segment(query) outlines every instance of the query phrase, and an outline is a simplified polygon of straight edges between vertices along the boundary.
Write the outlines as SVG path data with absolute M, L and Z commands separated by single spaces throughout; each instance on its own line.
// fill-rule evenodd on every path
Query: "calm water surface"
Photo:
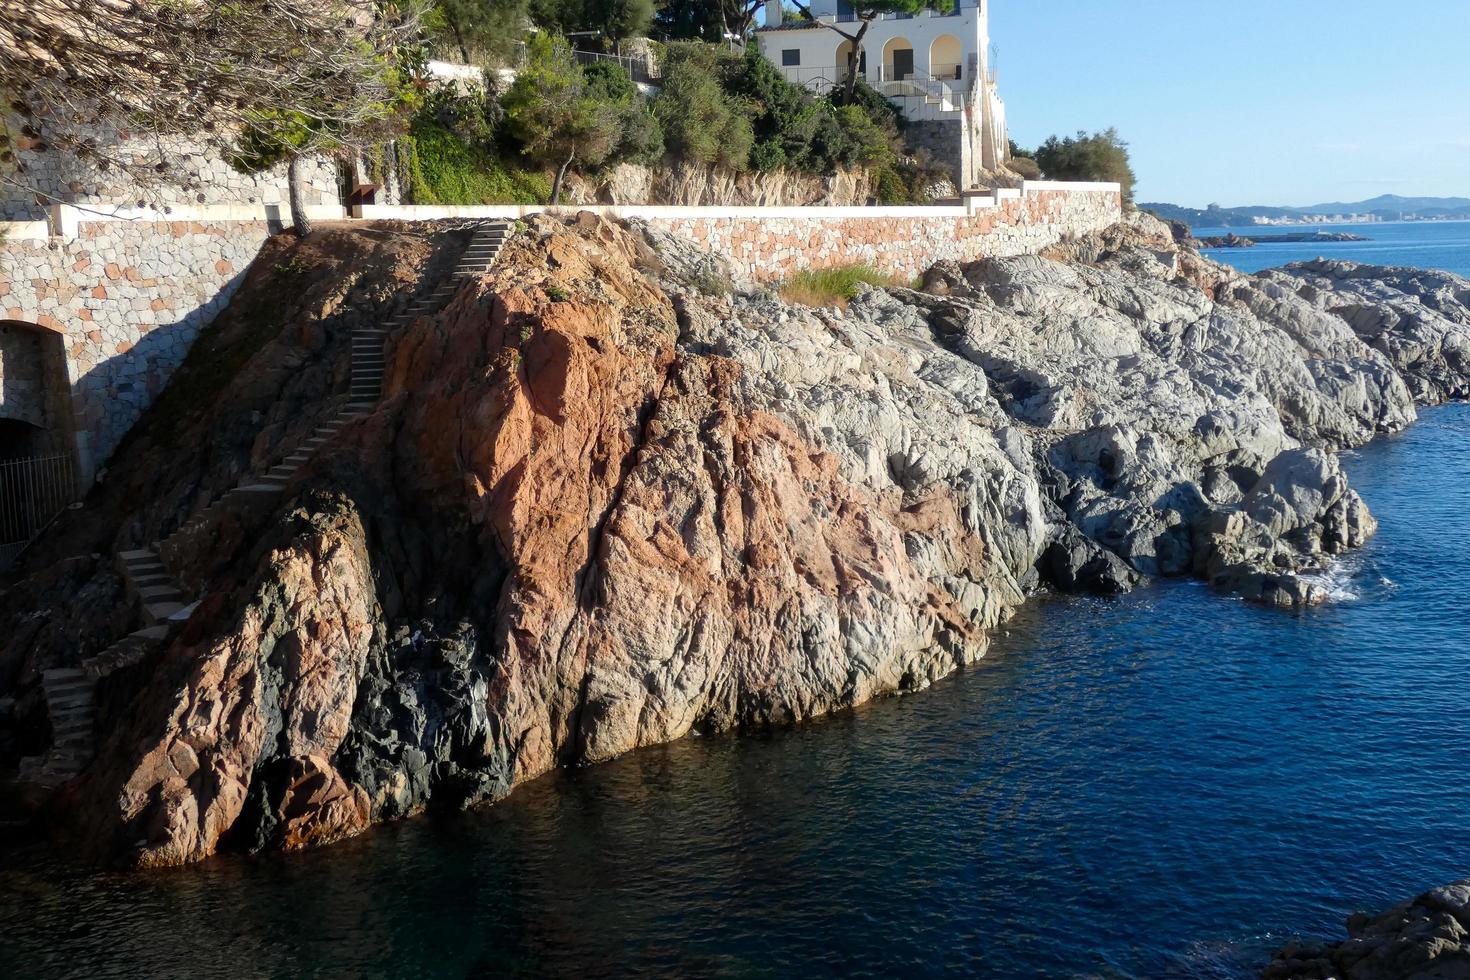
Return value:
M 505 804 L 451 819 L 410 821 L 304 856 L 225 860 L 155 875 L 85 876 L 21 852 L 0 855 L 0 976 L 354 976 L 397 977 L 678 975 L 780 978 L 837 974 L 1152 977 L 1247 976 L 1292 933 L 1333 934 L 1353 907 L 1378 906 L 1470 872 L 1470 618 L 1470 407 L 1436 409 L 1404 436 L 1378 442 L 1349 460 L 1354 480 L 1384 524 L 1379 537 L 1334 576 L 1340 601 L 1299 617 L 1246 606 L 1191 584 L 1162 585 L 1116 601 L 1052 601 L 1027 610 L 985 663 L 927 691 L 769 737 L 696 739 L 527 785 Z
M 1201 228 L 1193 230 L 1196 236 L 1207 237 L 1223 236 L 1232 233 L 1245 237 L 1255 234 L 1267 235 L 1322 231 L 1348 231 L 1372 240 L 1364 242 L 1322 243 L 1263 243 L 1249 249 L 1211 249 L 1204 252 L 1210 258 L 1249 273 L 1319 257 L 1351 260 L 1370 264 L 1440 269 L 1470 277 L 1470 222 L 1388 222 L 1382 223 L 1286 226 L 1271 226 L 1256 228 Z

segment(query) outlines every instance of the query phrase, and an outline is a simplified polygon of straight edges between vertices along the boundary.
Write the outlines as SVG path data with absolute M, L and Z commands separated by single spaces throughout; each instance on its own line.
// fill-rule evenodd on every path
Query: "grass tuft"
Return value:
M 902 278 L 862 264 L 847 265 L 804 270 L 784 282 L 779 289 L 780 296 L 785 302 L 815 307 L 837 306 L 845 309 L 848 302 L 857 296 L 864 284 L 874 287 L 883 288 L 906 285 Z

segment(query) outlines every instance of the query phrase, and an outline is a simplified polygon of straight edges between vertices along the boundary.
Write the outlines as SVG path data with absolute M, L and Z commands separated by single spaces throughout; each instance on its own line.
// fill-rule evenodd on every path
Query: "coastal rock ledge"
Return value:
M 1470 282 L 1445 274 L 1320 263 L 1249 277 L 1203 259 L 1147 215 L 1036 255 L 934 265 L 918 288 L 873 289 L 825 309 L 784 301 L 687 240 L 586 214 L 529 221 L 482 279 L 465 283 L 442 313 L 419 317 L 388 340 L 382 401 L 337 431 L 276 496 L 225 496 L 284 457 L 342 402 L 349 383 L 354 327 L 377 323 L 454 251 L 460 227 L 330 226 L 302 242 L 277 238 L 109 464 L 105 479 L 34 546 L 0 603 L 0 770 L 55 751 L 45 676 L 96 677 L 86 756 L 52 797 L 47 822 L 105 858 L 145 867 L 196 861 L 222 850 L 280 850 L 325 843 L 410 814 L 493 801 L 555 767 L 588 764 L 689 735 L 786 725 L 926 685 L 986 655 L 992 631 L 1039 591 L 1115 594 L 1156 578 L 1195 576 L 1224 591 L 1288 610 L 1325 601 L 1327 565 L 1371 536 L 1376 523 L 1340 468 L 1336 452 L 1405 428 L 1425 405 L 1470 392 Z M 130 644 L 144 623 L 113 556 L 158 541 L 176 584 L 199 602 L 185 625 Z
M 1357 912 L 1347 920 L 1348 939 L 1337 943 L 1310 945 L 1294 943 L 1277 952 L 1263 974 L 1264 980 L 1470 980 L 1470 878 L 1432 890 L 1377 915 Z

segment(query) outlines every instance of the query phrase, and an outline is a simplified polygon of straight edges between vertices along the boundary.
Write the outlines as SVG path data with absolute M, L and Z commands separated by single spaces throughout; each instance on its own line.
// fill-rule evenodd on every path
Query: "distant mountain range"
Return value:
M 1192 227 L 1228 227 L 1255 226 L 1263 223 L 1278 224 L 1320 223 L 1327 219 L 1354 217 L 1385 221 L 1402 220 L 1445 220 L 1470 219 L 1470 198 L 1405 197 L 1394 195 L 1383 195 L 1366 201 L 1325 203 L 1306 207 L 1281 207 L 1255 206 L 1224 208 L 1214 205 L 1202 210 L 1165 203 L 1144 203 L 1139 206 L 1165 219 L 1185 222 Z

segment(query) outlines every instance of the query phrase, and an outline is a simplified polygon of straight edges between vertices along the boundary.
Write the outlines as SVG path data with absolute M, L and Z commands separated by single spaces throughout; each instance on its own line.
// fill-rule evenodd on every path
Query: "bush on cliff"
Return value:
M 449 129 L 430 119 L 417 119 L 409 135 L 399 141 L 399 159 L 408 200 L 416 204 L 466 205 L 497 203 L 537 204 L 550 199 L 550 181 L 542 174 L 509 166 L 487 147 L 468 143 Z
M 750 104 L 729 93 L 721 82 L 729 57 L 713 46 L 694 43 L 669 44 L 665 63 L 662 93 L 653 101 L 653 113 L 663 128 L 668 151 L 686 163 L 723 166 L 736 171 L 748 169 L 755 139 Z
M 873 175 L 874 196 L 884 204 L 924 201 L 936 175 L 920 161 L 902 157 L 901 113 L 883 96 L 860 84 L 853 100 L 840 106 L 790 82 L 759 53 L 732 54 L 714 45 L 686 42 L 667 45 L 662 93 L 646 100 L 625 72 L 611 61 L 580 67 L 563 40 L 545 34 L 532 42 L 529 65 L 505 94 L 496 93 L 493 77 L 487 77 L 485 92 L 463 94 L 448 86 L 427 94 L 400 149 L 410 202 L 428 204 L 545 203 L 557 190 L 550 176 L 564 167 L 594 174 L 624 161 L 654 167 L 664 160 L 700 167 L 717 166 L 736 171 L 784 171 L 824 176 L 840 169 L 862 169 Z
M 619 65 L 605 61 L 599 61 L 582 68 L 588 96 L 601 99 L 617 108 L 620 137 L 609 162 L 626 162 L 648 165 L 656 164 L 665 154 L 665 142 L 662 128 L 629 76 Z
M 558 203 L 565 174 L 574 167 L 596 167 L 609 160 L 618 146 L 624 108 L 606 98 L 598 89 L 590 87 L 566 40 L 541 33 L 530 42 L 528 61 L 503 99 L 507 132 L 518 142 L 521 155 L 542 167 L 555 168 L 550 203 Z
M 1036 151 L 1035 158 L 1041 169 L 1049 179 L 1116 182 L 1122 185 L 1124 201 L 1131 203 L 1133 185 L 1136 179 L 1130 160 L 1127 143 L 1121 139 L 1116 129 L 1111 128 L 1092 135 L 1080 130 L 1075 136 L 1062 139 L 1052 136 Z

